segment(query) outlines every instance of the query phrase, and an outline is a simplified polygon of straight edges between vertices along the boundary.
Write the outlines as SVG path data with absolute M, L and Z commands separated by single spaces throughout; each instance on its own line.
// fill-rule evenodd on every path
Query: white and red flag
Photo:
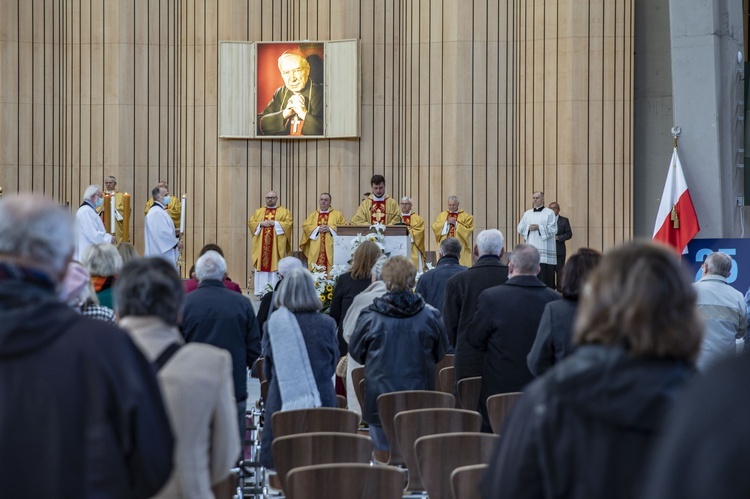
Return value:
M 669 170 L 654 227 L 653 240 L 659 241 L 672 246 L 682 253 L 687 253 L 687 245 L 700 230 L 699 223 L 684 175 L 676 146 L 671 159 Z

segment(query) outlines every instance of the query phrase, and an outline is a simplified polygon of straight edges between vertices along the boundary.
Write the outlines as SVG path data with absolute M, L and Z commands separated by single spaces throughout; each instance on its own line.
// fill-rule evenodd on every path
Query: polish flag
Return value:
M 687 253 L 687 245 L 700 230 L 699 224 L 694 207 L 687 185 L 677 151 L 676 146 L 671 159 L 669 170 L 654 227 L 653 239 L 675 247 L 680 253 Z

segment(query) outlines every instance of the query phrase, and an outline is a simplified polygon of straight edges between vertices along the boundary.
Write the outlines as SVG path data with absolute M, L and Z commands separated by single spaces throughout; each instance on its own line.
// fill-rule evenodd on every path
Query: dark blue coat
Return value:
M 450 277 L 468 268 L 459 264 L 458 258 L 451 256 L 445 256 L 440 259 L 435 267 L 421 276 L 416 287 L 416 292 L 422 295 L 426 303 L 432 306 L 443 314 L 444 294 L 446 283 Z

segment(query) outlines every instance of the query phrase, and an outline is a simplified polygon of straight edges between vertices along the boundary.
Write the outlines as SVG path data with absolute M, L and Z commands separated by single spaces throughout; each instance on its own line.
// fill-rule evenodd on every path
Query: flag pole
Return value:
M 676 150 L 678 143 L 678 139 L 681 134 L 681 128 L 678 126 L 673 126 L 671 129 L 671 133 L 673 137 L 674 141 L 674 147 Z

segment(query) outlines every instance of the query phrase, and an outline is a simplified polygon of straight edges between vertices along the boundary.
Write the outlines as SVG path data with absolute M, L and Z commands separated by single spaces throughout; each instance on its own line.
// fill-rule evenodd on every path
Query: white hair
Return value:
M 50 201 L 31 194 L 8 195 L 0 201 L 0 258 L 4 255 L 20 259 L 22 264 L 35 265 L 44 265 L 57 274 L 60 280 L 64 276 L 69 259 L 73 252 L 75 239 L 73 218 L 68 211 Z
M 500 256 L 501 255 L 504 243 L 504 237 L 500 230 L 494 229 L 488 229 L 481 232 L 476 239 L 476 245 L 479 256 L 490 255 Z
M 405 196 L 401 198 L 401 202 L 406 202 L 410 204 L 414 204 L 413 203 L 411 198 L 407 196 Z
M 278 263 L 278 272 L 279 276 L 285 276 L 292 270 L 296 268 L 303 268 L 303 262 L 297 258 L 289 256 L 281 259 Z
M 223 257 L 216 251 L 208 251 L 196 261 L 195 268 L 196 276 L 200 282 L 207 280 L 217 280 L 222 281 L 226 272 L 226 263 Z
M 98 191 L 102 190 L 102 187 L 100 185 L 92 184 L 87 187 L 84 192 L 84 198 L 83 196 L 84 201 L 91 201 L 93 196 L 97 194 Z

